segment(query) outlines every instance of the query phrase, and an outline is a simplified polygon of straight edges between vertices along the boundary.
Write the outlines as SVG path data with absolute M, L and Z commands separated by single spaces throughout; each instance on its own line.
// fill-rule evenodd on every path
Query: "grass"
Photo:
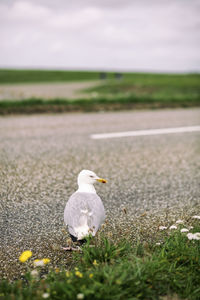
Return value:
M 99 80 L 101 71 L 90 71 L 54 70 L 41 70 L 37 69 L 33 70 L 29 69 L 0 69 L 0 84 L 21 83 L 32 83 L 55 82 L 89 80 Z M 123 81 L 128 82 L 137 86 L 158 86 L 162 87 L 167 86 L 183 86 L 181 87 L 190 86 L 199 86 L 200 76 L 199 74 L 169 74 L 139 73 L 123 72 L 123 80 L 116 80 L 117 83 L 116 86 L 121 86 L 123 83 Z M 115 79 L 115 72 L 106 72 L 107 76 L 106 78 L 110 80 Z
M 22 279 L 11 282 L 4 280 L 0 283 L 0 299 L 42 299 L 46 297 L 49 299 L 104 299 L 112 300 L 131 299 L 162 299 L 166 295 L 171 296 L 171 299 L 190 299 L 195 300 L 199 299 L 200 292 L 200 288 L 199 284 L 200 280 L 200 240 L 188 240 L 186 234 L 180 232 L 180 224 L 179 229 L 169 232 L 162 232 L 162 241 L 160 245 L 153 243 L 140 243 L 133 245 L 125 240 L 115 243 L 103 237 L 91 247 L 90 239 L 83 248 L 83 253 L 74 253 L 74 260 L 76 263 L 76 267 L 69 270 L 64 269 L 38 268 L 38 275 L 32 276 L 29 270 Z M 196 224 L 191 232 L 200 232 L 200 226 Z M 29 261 L 26 266 L 30 266 Z
M 179 75 L 153 74 L 125 74 L 123 80 L 119 81 L 109 81 L 102 85 L 87 90 L 87 92 L 95 93 L 96 96 L 101 97 L 124 99 L 126 102 L 147 103 L 152 104 L 156 103 L 161 105 L 170 105 L 191 106 L 200 104 L 200 75 L 196 74 Z
M 68 112 L 87 112 L 110 111 L 114 111 L 134 109 L 147 109 L 170 108 L 177 108 L 200 107 L 200 100 L 199 96 L 191 97 L 190 100 L 187 96 L 183 95 L 183 97 L 164 97 L 161 99 L 154 97 L 149 97 L 145 96 L 141 97 L 132 95 L 128 96 L 119 95 L 121 96 L 101 96 L 97 98 L 78 99 L 74 100 L 66 99 L 51 99 L 51 100 L 31 98 L 30 99 L 14 100 L 0 100 L 0 114 L 19 114 L 23 113 L 27 114 L 38 113 L 45 113 Z
M 19 83 L 33 83 L 56 82 L 64 82 L 88 80 L 98 80 L 100 75 L 100 71 L 75 71 L 53 70 L 28 70 L 6 69 L 0 69 L 0 84 Z M 113 77 L 113 73 L 108 72 L 108 77 L 111 78 Z
M 114 73 L 108 72 L 108 80 L 102 81 L 101 85 L 85 90 L 90 96 L 86 99 L 78 99 L 74 100 L 68 99 L 53 99 L 49 100 L 32 98 L 15 100 L 3 99 L 0 102 L 0 114 L 17 113 L 36 113 L 51 112 L 90 111 L 124 110 L 146 108 L 153 108 L 200 107 L 200 74 L 156 74 L 124 73 L 121 80 L 114 79 Z M 44 82 L 90 80 L 99 78 L 99 72 L 73 71 L 52 71 L 30 70 L 0 70 L 0 83 Z

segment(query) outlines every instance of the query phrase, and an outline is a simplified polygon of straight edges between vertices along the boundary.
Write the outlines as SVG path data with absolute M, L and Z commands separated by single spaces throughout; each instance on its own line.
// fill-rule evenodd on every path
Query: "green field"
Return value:
M 68 82 L 72 81 L 91 80 L 98 80 L 100 72 L 96 71 L 73 71 L 51 70 L 30 70 L 0 69 L 0 84 L 19 83 L 33 83 L 54 82 Z M 112 78 L 113 74 L 112 73 L 108 73 L 108 78 Z
M 165 102 L 172 103 L 184 103 L 188 102 L 200 103 L 200 75 L 194 75 L 190 74 L 186 75 L 182 75 L 150 74 L 128 74 L 124 74 L 123 80 L 116 81 L 112 80 L 98 87 L 89 90 L 98 93 L 98 97 L 102 97 L 104 96 L 112 98 L 112 97 L 117 98 L 136 99 L 142 102 L 161 102 L 164 104 Z
M 100 79 L 100 74 L 103 71 L 75 71 L 71 70 L 67 71 L 63 70 L 49 70 L 9 69 L 0 69 L 0 84 L 19 83 L 28 83 L 51 82 L 66 82 L 70 81 L 91 80 L 96 80 Z M 147 73 L 140 73 L 122 72 L 122 80 L 116 80 L 117 85 L 121 86 L 124 81 L 128 84 L 139 86 L 150 86 L 165 87 L 170 85 L 172 87 L 195 87 L 200 86 L 200 74 L 169 74 Z M 105 72 L 107 76 L 106 79 L 115 79 L 115 72 Z
M 56 98 L 49 100 L 35 98 L 18 100 L 4 99 L 0 100 L 0 114 L 15 113 L 59 112 L 76 111 L 86 111 L 119 110 L 152 108 L 196 107 L 200 106 L 200 74 L 163 74 L 141 73 L 123 73 L 123 77 L 120 79 L 115 78 L 115 73 L 108 71 L 106 79 L 102 80 L 98 86 L 85 90 L 88 95 L 86 99 L 77 99 L 73 100 Z M 98 80 L 101 72 L 81 71 L 57 71 L 35 70 L 0 70 L 0 84 L 27 83 L 64 82 L 86 80 Z
M 186 233 L 181 233 L 180 230 L 184 225 L 177 225 L 177 229 L 160 231 L 153 239 L 153 242 L 139 242 L 134 245 L 129 241 L 114 242 L 105 237 L 101 237 L 98 241 L 88 239 L 87 243 L 82 249 L 82 253 L 74 253 L 73 257 L 73 266 L 69 269 L 64 267 L 55 269 L 51 267 L 51 262 L 47 265 L 33 268 L 33 258 L 20 264 L 25 264 L 28 273 L 22 275 L 22 278 L 11 282 L 3 279 L 0 283 L 0 299 L 33 300 L 37 300 L 46 298 L 51 299 L 84 299 L 92 300 L 97 299 L 102 300 L 153 299 L 166 299 L 177 300 L 184 299 L 199 300 L 200 288 L 199 284 L 200 280 L 200 233 L 198 233 L 198 237 L 194 239 L 189 239 Z M 198 221 L 191 223 L 193 227 L 191 235 L 200 231 Z M 33 257 L 37 257 L 37 253 L 33 253 Z

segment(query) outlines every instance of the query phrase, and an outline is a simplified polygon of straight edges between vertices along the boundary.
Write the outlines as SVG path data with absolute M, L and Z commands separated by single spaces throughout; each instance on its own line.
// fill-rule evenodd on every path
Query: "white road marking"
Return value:
M 187 127 L 167 128 L 154 129 L 140 130 L 133 131 L 119 132 L 106 133 L 96 134 L 92 134 L 90 137 L 93 139 L 101 139 L 118 138 L 123 137 L 142 136 L 155 135 L 164 134 L 181 133 L 196 132 L 200 131 L 200 126 L 187 126 Z

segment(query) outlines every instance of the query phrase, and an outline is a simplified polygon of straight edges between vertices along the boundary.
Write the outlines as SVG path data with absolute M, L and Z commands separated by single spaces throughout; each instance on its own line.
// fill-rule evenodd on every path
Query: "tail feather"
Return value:
M 89 235 L 91 230 L 90 229 L 86 223 L 85 225 L 84 225 L 74 228 L 74 230 L 76 234 L 78 240 L 84 239 L 85 237 Z

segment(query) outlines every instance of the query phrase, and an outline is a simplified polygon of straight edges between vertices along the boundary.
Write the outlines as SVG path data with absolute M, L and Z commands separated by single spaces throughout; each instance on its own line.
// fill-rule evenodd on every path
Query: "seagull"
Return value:
M 104 179 L 99 177 L 93 172 L 89 170 L 82 170 L 78 176 L 78 190 L 74 193 L 70 197 L 66 204 L 64 212 L 64 221 L 68 229 L 71 238 L 73 242 L 78 242 L 79 245 L 81 245 L 86 241 L 85 238 L 90 235 L 95 236 L 98 230 L 105 219 L 105 210 L 102 202 L 100 198 L 97 194 L 94 185 L 97 182 L 105 183 L 108 182 Z M 68 247 L 62 249 L 66 250 L 73 250 L 72 248 Z

